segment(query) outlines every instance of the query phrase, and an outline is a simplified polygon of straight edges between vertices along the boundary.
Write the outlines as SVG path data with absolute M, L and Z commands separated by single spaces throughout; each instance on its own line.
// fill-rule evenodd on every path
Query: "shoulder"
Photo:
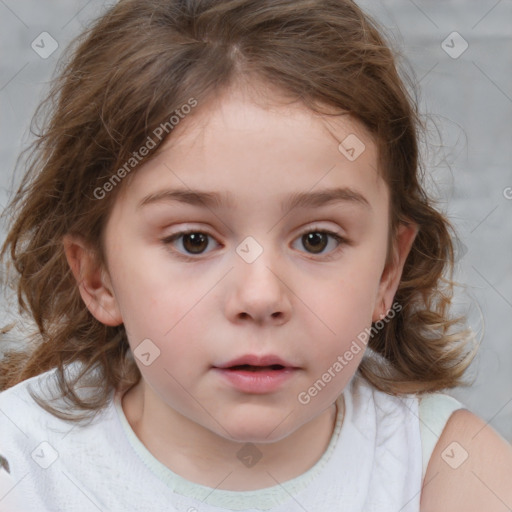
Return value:
M 9 437 L 14 436 L 25 435 L 24 427 L 29 428 L 38 424 L 33 421 L 46 412 L 35 403 L 30 393 L 30 389 L 36 388 L 40 388 L 42 380 L 51 372 L 47 372 L 32 378 L 23 381 L 12 387 L 0 392 L 0 430 L 5 434 L 11 434 L 2 436 L 3 440 Z
M 481 510 L 489 512 L 509 511 L 512 506 L 512 488 L 510 484 L 512 476 L 512 446 L 506 441 L 486 422 L 466 409 L 459 409 L 451 415 L 433 451 L 426 473 L 421 496 L 421 512 L 431 512 Z
M 0 441 L 0 455 L 7 459 L 7 454 L 12 455 L 15 450 L 25 452 L 30 446 L 31 439 L 38 438 L 38 434 L 48 426 L 51 420 L 51 415 L 37 404 L 31 395 L 30 390 L 38 391 L 42 390 L 47 377 L 51 375 L 51 371 L 26 380 L 0 393 L 0 430 L 2 434 Z
M 52 370 L 25 381 L 0 393 L 0 506 L 0 510 L 69 510 L 71 503 L 78 503 L 82 497 L 76 495 L 76 480 L 92 489 L 100 484 L 98 478 L 103 478 L 122 454 L 115 446 L 121 430 L 116 424 L 116 417 L 111 406 L 97 413 L 93 421 L 78 422 L 65 419 L 74 415 L 67 400 L 56 392 L 59 379 L 56 371 Z M 32 393 L 64 413 L 62 418 L 52 414 L 35 401 Z M 74 390 L 83 399 L 89 392 L 95 393 L 96 387 L 77 386 Z M 85 510 L 88 504 L 80 502 L 80 506 L 71 506 L 72 510 Z M 61 479 L 64 471 L 68 479 Z M 2 496 L 7 496 L 9 505 Z M 123 464 L 119 460 L 118 467 Z
M 74 428 L 73 424 L 52 414 L 35 401 L 34 395 L 43 401 L 52 405 L 61 405 L 58 392 L 58 381 L 55 370 L 51 370 L 21 382 L 6 390 L 0 392 L 0 430 L 2 434 L 0 438 L 0 455 L 10 466 L 11 474 L 18 474 L 25 468 L 29 467 L 32 459 L 36 457 L 50 445 L 54 446 L 54 440 L 59 440 L 65 436 Z
M 0 393 L 0 459 L 1 463 L 0 470 L 0 496 L 8 496 L 14 500 L 14 493 L 9 492 L 27 475 L 31 468 L 32 455 L 44 436 L 44 432 L 47 422 L 45 417 L 47 413 L 35 403 L 29 392 L 30 386 L 38 383 L 45 374 L 24 381 Z M 13 505 L 9 509 L 16 510 Z

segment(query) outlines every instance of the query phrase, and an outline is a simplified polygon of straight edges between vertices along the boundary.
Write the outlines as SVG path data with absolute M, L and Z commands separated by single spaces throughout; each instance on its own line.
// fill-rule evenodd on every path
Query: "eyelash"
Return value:
M 325 261 L 329 261 L 335 257 L 344 245 L 349 245 L 350 242 L 336 233 L 322 228 L 315 228 L 313 227 L 300 233 L 295 239 L 299 239 L 303 236 L 310 233 L 324 234 L 330 236 L 338 243 L 337 247 L 325 256 L 322 256 L 322 252 L 318 254 L 318 258 L 312 258 L 315 259 L 321 259 Z M 164 246 L 177 255 L 177 257 L 186 261 L 198 261 L 203 254 L 199 254 L 195 257 L 189 256 L 169 247 L 172 243 L 181 237 L 190 234 L 203 234 L 208 236 L 214 238 L 210 233 L 196 229 L 191 229 L 177 232 L 160 240 Z M 313 253 L 307 253 L 313 256 L 317 256 Z

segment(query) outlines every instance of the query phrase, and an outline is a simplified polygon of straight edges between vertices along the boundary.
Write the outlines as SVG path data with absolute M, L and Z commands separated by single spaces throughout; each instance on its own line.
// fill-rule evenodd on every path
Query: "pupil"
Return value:
M 303 236 L 304 245 L 308 251 L 312 245 L 311 252 L 315 253 L 319 253 L 323 251 L 327 244 L 327 235 L 324 233 L 320 233 L 316 232 L 314 233 L 310 233 Z M 320 247 L 317 245 L 320 241 Z
M 198 233 L 190 233 L 185 235 L 184 236 L 183 243 L 186 250 L 192 253 L 200 253 L 206 248 L 207 244 L 207 238 L 204 234 Z M 187 241 L 192 242 L 188 244 Z

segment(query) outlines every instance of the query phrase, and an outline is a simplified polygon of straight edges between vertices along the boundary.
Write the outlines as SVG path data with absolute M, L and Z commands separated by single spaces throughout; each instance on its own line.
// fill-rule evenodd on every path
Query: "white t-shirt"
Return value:
M 438 393 L 427 396 L 424 408 L 415 395 L 393 397 L 377 390 L 356 373 L 338 400 L 338 414 L 334 431 L 327 449 L 314 466 L 300 476 L 269 488 L 244 492 L 214 489 L 186 480 L 163 465 L 148 451 L 132 430 L 122 410 L 119 393 L 112 392 L 108 407 L 101 411 L 89 425 L 79 426 L 57 418 L 39 407 L 28 393 L 28 385 L 36 389 L 48 389 L 53 370 L 15 385 L 0 394 L 0 457 L 0 512 L 109 512 L 148 511 L 217 512 L 225 510 L 247 511 L 266 510 L 273 512 L 333 511 L 356 512 L 419 512 L 422 478 L 431 453 L 450 414 L 463 406 L 453 398 Z M 428 440 L 419 413 L 430 423 Z

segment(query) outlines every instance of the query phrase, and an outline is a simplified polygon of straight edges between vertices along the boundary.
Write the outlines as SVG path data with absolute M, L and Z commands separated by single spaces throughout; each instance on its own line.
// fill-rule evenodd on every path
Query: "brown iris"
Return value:
M 319 253 L 323 251 L 327 245 L 328 241 L 328 237 L 327 234 L 319 232 L 312 232 L 302 236 L 302 241 L 305 248 L 309 251 L 313 253 Z
M 185 249 L 189 252 L 194 254 L 198 254 L 204 251 L 208 245 L 208 236 L 202 233 L 189 233 L 183 235 L 183 245 Z

